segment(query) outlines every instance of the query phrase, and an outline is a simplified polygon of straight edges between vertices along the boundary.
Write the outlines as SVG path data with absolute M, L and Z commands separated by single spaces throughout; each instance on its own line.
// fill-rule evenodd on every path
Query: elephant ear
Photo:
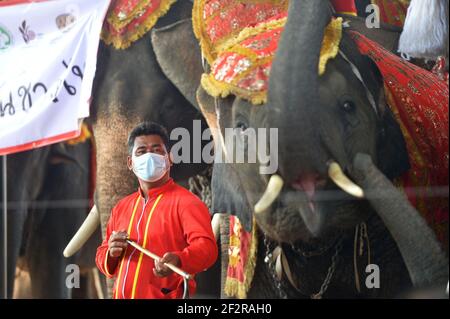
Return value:
M 369 89 L 377 102 L 378 115 L 376 152 L 377 154 L 377 167 L 386 177 L 392 180 L 402 175 L 410 169 L 410 165 L 406 142 L 400 127 L 396 120 L 392 111 L 386 102 L 384 88 L 384 81 L 377 67 L 373 61 L 366 57 L 365 58 L 369 64 L 372 71 L 367 73 L 363 76 Z M 379 84 L 374 85 L 373 79 L 379 79 Z M 372 74 L 372 81 L 368 79 L 368 74 Z
M 356 45 L 345 32 L 340 48 L 360 72 L 363 82 L 376 104 L 376 111 L 378 115 L 377 135 L 377 166 L 382 173 L 390 179 L 393 179 L 400 176 L 410 169 L 410 164 L 405 140 L 399 125 L 396 121 L 392 112 L 386 102 L 384 87 L 384 80 L 377 66 L 373 60 L 367 56 L 360 54 Z
M 391 180 L 402 175 L 411 168 L 405 140 L 402 131 L 391 110 L 386 104 L 384 97 L 384 91 L 380 96 L 380 104 L 384 103 L 386 105 L 379 124 L 377 143 L 377 165 L 379 169 L 385 176 Z
M 192 19 L 185 19 L 162 28 L 153 30 L 151 36 L 153 48 L 158 62 L 163 72 L 167 77 L 178 89 L 190 103 L 199 109 L 196 97 L 196 92 L 200 82 L 203 71 L 201 53 L 199 45 L 195 37 L 192 27 Z
M 376 101 L 378 114 L 377 137 L 377 165 L 379 169 L 385 176 L 391 180 L 402 175 L 410 169 L 410 165 L 408 153 L 405 140 L 399 124 L 398 124 L 392 111 L 387 103 L 384 88 L 384 79 L 374 61 L 370 58 L 366 56 L 362 56 L 363 68 L 369 71 L 362 74 L 363 79 L 368 89 Z

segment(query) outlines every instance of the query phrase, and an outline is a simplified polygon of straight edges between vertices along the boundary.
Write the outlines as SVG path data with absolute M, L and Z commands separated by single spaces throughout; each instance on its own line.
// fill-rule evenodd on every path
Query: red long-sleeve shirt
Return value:
M 164 278 L 156 277 L 153 273 L 154 261 L 129 245 L 115 269 L 108 269 L 108 260 L 109 256 L 108 243 L 112 231 L 127 230 L 130 239 L 152 252 L 162 257 L 165 253 L 170 252 L 177 254 L 181 262 L 180 268 L 189 274 L 196 274 L 212 266 L 217 259 L 218 251 L 211 226 L 211 220 L 206 206 L 194 195 L 170 179 L 163 186 L 149 190 L 147 203 L 141 193 L 141 189 L 121 200 L 113 209 L 107 227 L 106 236 L 102 244 L 97 248 L 96 263 L 101 272 L 110 278 L 116 277 L 112 298 L 181 298 L 183 291 L 183 279 L 179 275 L 174 273 Z M 195 292 L 196 285 L 194 280 L 190 280 L 189 291 L 191 295 Z

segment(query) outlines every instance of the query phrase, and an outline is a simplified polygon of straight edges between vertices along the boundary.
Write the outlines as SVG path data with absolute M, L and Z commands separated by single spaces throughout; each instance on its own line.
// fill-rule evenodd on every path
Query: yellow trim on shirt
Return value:
M 143 248 L 146 248 L 148 231 L 149 225 L 155 208 L 162 197 L 163 194 L 160 194 L 155 201 L 149 214 L 145 229 L 143 245 Z M 135 297 L 136 288 L 139 275 L 139 272 L 143 256 L 143 253 L 141 252 L 139 257 L 138 264 L 136 270 L 134 279 L 133 284 L 131 299 L 134 299 Z
M 108 268 L 108 264 L 107 263 L 109 255 L 109 250 L 110 252 L 109 246 L 106 252 L 106 255 L 104 263 L 104 267 L 106 274 L 109 278 L 113 277 L 113 274 L 111 274 Z
M 130 233 L 133 223 L 136 211 L 141 198 L 141 196 L 139 196 L 134 206 L 132 216 L 128 227 L 127 234 L 131 234 Z M 116 280 L 117 281 L 115 297 L 113 298 L 118 299 L 118 294 L 119 288 L 118 286 L 120 282 L 120 278 L 122 271 L 123 266 L 125 258 L 122 258 L 119 270 L 119 272 L 118 276 Z

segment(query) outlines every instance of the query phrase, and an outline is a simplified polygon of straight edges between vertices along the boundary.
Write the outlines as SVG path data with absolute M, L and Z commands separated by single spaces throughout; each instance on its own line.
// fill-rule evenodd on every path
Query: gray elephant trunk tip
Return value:
M 445 254 L 433 231 L 420 214 L 409 202 L 406 196 L 393 185 L 377 168 L 372 162 L 371 157 L 365 154 L 359 154 L 355 156 L 352 175 L 364 190 L 366 194 L 366 197 L 376 212 L 381 218 L 396 242 L 405 263 L 414 286 L 422 288 L 431 286 L 436 287 L 441 287 L 448 283 L 448 258 Z

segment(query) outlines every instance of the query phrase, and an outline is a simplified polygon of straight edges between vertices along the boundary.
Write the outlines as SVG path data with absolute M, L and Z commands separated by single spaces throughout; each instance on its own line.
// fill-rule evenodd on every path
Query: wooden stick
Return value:
M 147 256 L 157 261 L 158 261 L 162 258 L 157 255 L 147 250 L 131 240 L 127 239 L 126 241 L 132 246 Z M 166 266 L 179 275 L 188 280 L 192 280 L 193 276 L 185 272 L 181 269 L 172 264 L 168 263 L 164 263 L 165 267 Z

